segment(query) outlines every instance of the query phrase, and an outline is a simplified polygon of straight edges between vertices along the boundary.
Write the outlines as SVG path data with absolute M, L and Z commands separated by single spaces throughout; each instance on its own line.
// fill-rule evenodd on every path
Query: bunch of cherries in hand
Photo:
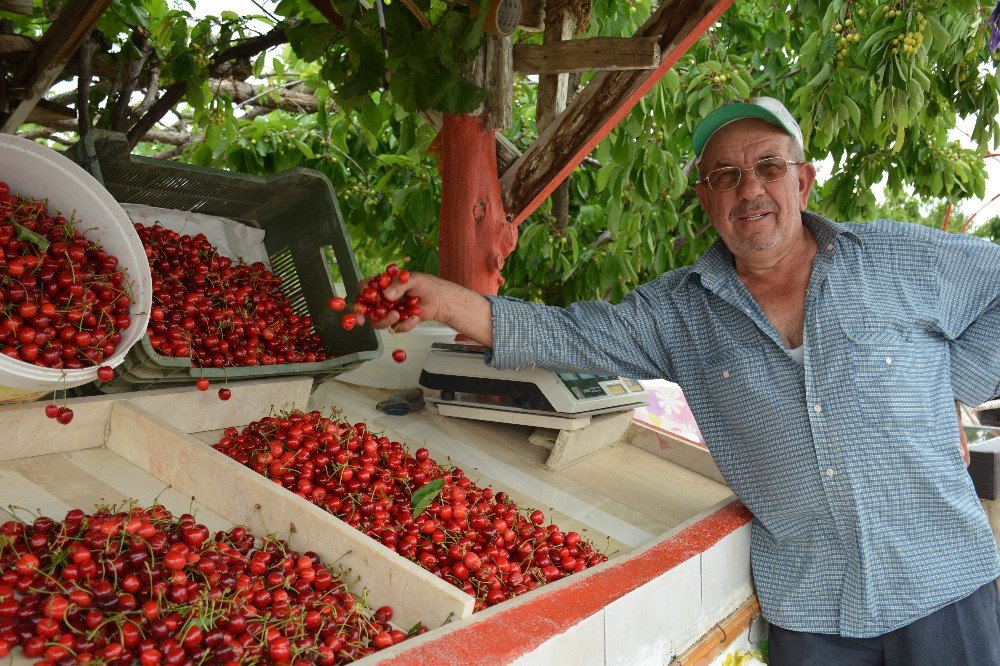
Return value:
M 384 272 L 374 276 L 367 281 L 367 285 L 360 293 L 350 312 L 344 314 L 341 319 L 341 324 L 345 330 L 352 330 L 357 324 L 357 316 L 361 315 L 369 318 L 374 322 L 380 322 L 394 310 L 398 313 L 400 322 L 415 316 L 420 317 L 419 297 L 409 296 L 396 300 L 387 299 L 384 290 L 390 286 L 394 279 L 405 285 L 411 276 L 408 270 L 399 268 L 397 264 L 389 263 Z M 328 300 L 328 306 L 335 311 L 342 311 L 347 309 L 347 301 L 339 297 L 334 297 Z M 400 348 L 392 351 L 392 356 L 395 361 L 401 363 L 406 360 L 406 352 Z

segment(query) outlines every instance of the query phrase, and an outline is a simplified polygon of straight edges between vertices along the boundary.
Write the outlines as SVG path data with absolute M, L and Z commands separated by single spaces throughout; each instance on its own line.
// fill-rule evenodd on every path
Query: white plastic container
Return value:
M 122 338 L 114 355 L 104 361 L 104 365 L 115 367 L 122 362 L 127 352 L 145 334 L 152 304 L 151 274 L 143 246 L 127 215 L 107 190 L 86 171 L 62 155 L 33 141 L 7 134 L 0 134 L 0 181 L 8 183 L 12 193 L 37 199 L 48 199 L 50 215 L 58 211 L 66 217 L 74 215 L 88 239 L 99 242 L 105 250 L 117 257 L 132 286 L 131 325 L 122 332 Z M 32 365 L 0 354 L 0 404 L 33 400 L 52 392 L 81 385 L 97 379 L 97 367 L 63 370 Z

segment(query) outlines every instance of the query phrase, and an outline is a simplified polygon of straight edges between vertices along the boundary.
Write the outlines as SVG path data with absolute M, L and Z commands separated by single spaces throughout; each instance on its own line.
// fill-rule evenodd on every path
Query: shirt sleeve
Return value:
M 619 304 L 615 305 L 602 301 L 579 302 L 564 308 L 540 305 L 506 297 L 487 296 L 491 304 L 494 336 L 492 353 L 486 353 L 486 363 L 499 369 L 518 369 L 542 367 L 569 371 L 616 375 L 639 379 L 672 378 L 665 340 L 666 332 L 653 314 L 657 309 L 642 288 L 632 292 Z
M 955 234 L 946 234 L 935 242 L 939 299 L 938 309 L 942 331 L 950 342 L 952 388 L 957 401 L 970 406 L 977 406 L 1000 394 L 1000 246 L 979 238 Z

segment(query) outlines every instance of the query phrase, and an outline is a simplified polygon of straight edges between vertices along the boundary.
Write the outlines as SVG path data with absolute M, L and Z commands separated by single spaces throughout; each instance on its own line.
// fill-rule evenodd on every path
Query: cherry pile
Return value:
M 187 513 L 175 519 L 163 506 L 155 505 L 148 509 L 136 507 L 101 508 L 89 516 L 77 508 L 68 512 L 61 523 L 42 516 L 30 524 L 11 521 L 0 526 L 0 658 L 19 645 L 27 658 L 42 659 L 38 664 L 144 664 L 304 663 L 337 664 L 349 662 L 406 639 L 406 634 L 390 625 L 392 610 L 386 606 L 373 611 L 348 591 L 341 576 L 314 553 L 297 553 L 272 536 L 259 541 L 242 526 L 214 535 Z
M 418 449 L 413 456 L 401 444 L 370 432 L 364 423 L 351 424 L 322 417 L 319 412 L 293 412 L 285 416 L 263 418 L 241 430 L 229 427 L 214 448 L 315 504 L 476 598 L 475 607 L 477 611 L 607 560 L 576 532 L 562 533 L 554 523 L 544 527 L 545 517 L 541 510 L 522 511 L 503 493 L 475 485 L 460 468 L 445 468 L 429 458 L 427 449 Z
M 249 264 L 222 256 L 202 233 L 194 236 L 182 235 L 158 225 L 148 227 L 135 224 L 146 251 L 152 273 L 154 304 L 147 333 L 154 349 L 165 356 L 190 358 L 196 367 L 255 366 L 323 361 L 331 357 L 314 331 L 312 317 L 296 315 L 288 298 L 281 289 L 282 280 L 259 262 Z
M 59 215 L 48 215 L 47 202 L 13 194 L 6 183 L 0 182 L 0 353 L 21 361 L 48 368 L 77 369 L 99 365 L 114 353 L 121 340 L 121 334 L 131 323 L 127 276 L 118 266 L 118 259 L 75 228 L 78 223 Z

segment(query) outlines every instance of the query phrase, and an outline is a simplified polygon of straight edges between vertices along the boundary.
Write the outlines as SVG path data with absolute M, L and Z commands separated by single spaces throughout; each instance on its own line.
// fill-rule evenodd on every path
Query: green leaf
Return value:
M 16 222 L 12 222 L 16 232 L 16 237 L 18 240 L 30 243 L 36 246 L 41 253 L 47 252 L 49 245 L 49 241 L 44 237 Z
M 411 505 L 413 513 L 413 518 L 417 517 L 427 509 L 444 487 L 444 479 L 438 478 L 429 482 L 414 492 L 411 499 Z
M 296 138 L 295 142 L 298 149 L 306 158 L 311 160 L 315 159 L 315 155 L 313 151 L 310 146 L 301 139 Z
M 406 632 L 406 636 L 409 638 L 417 635 L 422 628 L 423 627 L 422 622 L 418 622 Z

